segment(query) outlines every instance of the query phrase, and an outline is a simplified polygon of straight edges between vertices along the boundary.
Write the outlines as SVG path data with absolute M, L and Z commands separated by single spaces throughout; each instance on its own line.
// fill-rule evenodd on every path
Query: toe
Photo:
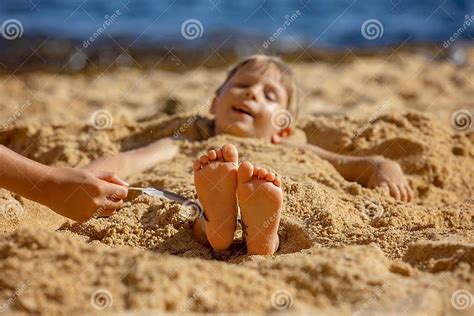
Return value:
M 397 185 L 397 186 L 400 193 L 401 201 L 406 202 L 408 201 L 408 195 L 405 188 L 402 184 L 401 184 Z
M 199 171 L 201 168 L 201 164 L 200 160 L 196 160 L 193 165 L 193 170 L 195 171 Z
M 274 181 L 273 180 L 274 185 L 278 186 L 276 187 L 281 187 L 281 182 L 280 178 L 276 177 Z
M 209 162 L 209 157 L 205 155 L 202 155 L 200 158 L 200 163 L 201 161 L 202 165 L 207 165 Z
M 407 186 L 408 202 L 410 202 L 414 199 L 414 195 L 412 189 L 408 186 Z
M 217 154 L 215 150 L 211 150 L 209 151 L 208 152 L 208 156 L 210 160 L 211 161 L 215 161 L 217 158 Z
M 268 172 L 265 168 L 261 168 L 258 172 L 258 179 L 264 179 L 268 173 Z
M 216 152 L 218 162 L 219 161 L 223 161 L 223 154 L 221 149 L 219 148 L 215 150 Z
M 252 177 L 254 170 L 253 171 L 254 168 L 252 164 L 250 162 L 246 161 L 239 166 L 239 167 L 237 175 L 238 175 L 238 181 L 241 182 L 245 182 L 249 181 Z
M 390 191 L 390 195 L 396 200 L 400 200 L 401 198 L 401 196 L 397 186 L 395 184 L 391 183 L 388 184 Z
M 273 182 L 276 178 L 275 174 L 271 172 L 268 172 L 268 173 L 265 178 L 266 181 Z
M 232 162 L 237 163 L 238 161 L 238 154 L 237 150 L 235 146 L 231 144 L 227 144 L 222 147 L 222 151 L 223 157 L 225 162 Z
M 258 174 L 261 168 L 258 166 L 253 166 L 253 176 L 258 177 Z

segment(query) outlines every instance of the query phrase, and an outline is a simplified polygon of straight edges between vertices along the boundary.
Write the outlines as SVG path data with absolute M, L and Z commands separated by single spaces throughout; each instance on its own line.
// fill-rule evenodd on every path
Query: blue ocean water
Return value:
M 0 0 L 0 23 L 12 19 L 20 21 L 23 29 L 23 36 L 47 36 L 51 38 L 71 39 L 83 41 L 88 39 L 102 27 L 99 38 L 121 37 L 130 39 L 134 42 L 159 42 L 164 40 L 188 43 L 209 40 L 212 36 L 232 34 L 243 38 L 247 37 L 267 39 L 273 36 L 275 41 L 314 48 L 321 47 L 339 48 L 344 47 L 365 47 L 412 42 L 430 42 L 441 43 L 457 32 L 457 37 L 466 40 L 472 40 L 474 36 L 474 21 L 466 23 L 474 13 L 474 0 L 247 0 L 237 1 L 215 0 L 189 0 L 185 1 L 169 0 Z M 183 36 L 183 22 L 194 20 L 197 34 Z M 120 14 L 111 19 L 116 11 Z M 369 29 L 363 30 L 364 25 Z

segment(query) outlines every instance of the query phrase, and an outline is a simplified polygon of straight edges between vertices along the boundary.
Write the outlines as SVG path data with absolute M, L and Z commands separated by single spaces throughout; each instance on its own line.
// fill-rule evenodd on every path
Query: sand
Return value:
M 293 65 L 301 86 L 302 110 L 296 126 L 309 142 L 331 150 L 357 155 L 376 154 L 392 158 L 401 164 L 415 193 L 415 200 L 409 204 L 397 202 L 381 193 L 344 180 L 329 163 L 307 153 L 270 144 L 260 140 L 242 139 L 226 135 L 205 139 L 180 140 L 180 154 L 171 161 L 160 163 L 153 169 L 128 179 L 132 185 L 154 186 L 174 191 L 192 199 L 196 197 L 192 176 L 192 159 L 209 148 L 230 142 L 236 145 L 242 157 L 273 170 L 282 178 L 285 197 L 280 233 L 282 246 L 274 256 L 246 256 L 239 227 L 234 243 L 228 251 L 217 253 L 195 241 L 190 230 L 192 219 L 183 207 L 173 202 L 131 193 L 122 209 L 109 218 L 92 219 L 84 224 L 74 223 L 33 202 L 0 189 L 0 203 L 3 207 L 0 229 L 0 312 L 64 314 L 132 311 L 140 314 L 162 311 L 178 314 L 191 312 L 320 313 L 330 315 L 414 314 L 418 315 L 473 314 L 474 277 L 472 267 L 474 259 L 474 135 L 471 129 L 452 128 L 451 113 L 461 109 L 474 113 L 474 81 L 472 67 L 457 67 L 444 60 L 433 60 L 420 55 L 406 53 L 389 57 L 359 57 L 343 64 L 297 63 Z M 83 166 L 94 158 L 143 145 L 198 120 L 205 120 L 212 92 L 225 75 L 225 69 L 200 69 L 179 73 L 131 68 L 119 68 L 100 74 L 58 75 L 38 72 L 1 77 L 0 104 L 2 128 L 0 143 L 37 161 L 56 166 Z M 91 115 L 98 110 L 108 110 L 112 119 L 100 122 L 91 127 Z M 183 128 L 183 135 L 196 136 L 192 128 Z

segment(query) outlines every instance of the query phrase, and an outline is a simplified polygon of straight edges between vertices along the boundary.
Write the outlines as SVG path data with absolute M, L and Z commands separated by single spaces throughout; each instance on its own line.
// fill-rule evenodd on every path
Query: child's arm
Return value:
M 129 175 L 147 170 L 153 167 L 157 162 L 171 159 L 178 153 L 178 147 L 171 138 L 166 138 L 157 141 L 147 146 L 141 148 L 121 153 L 114 156 L 99 158 L 83 168 L 92 171 L 101 170 L 105 170 L 113 172 L 122 178 L 126 178 Z
M 411 201 L 413 197 L 413 193 L 399 164 L 394 161 L 385 158 L 381 156 L 353 156 L 343 155 L 331 152 L 314 145 L 309 144 L 299 145 L 293 144 L 287 141 L 283 141 L 282 144 L 287 146 L 299 148 L 308 150 L 331 163 L 335 168 L 346 180 L 358 182 L 370 188 L 379 187 L 383 187 L 395 199 L 407 202 Z
M 71 219 L 82 222 L 94 215 L 111 215 L 115 209 L 120 208 L 128 192 L 126 183 L 111 173 L 102 173 L 94 174 L 85 170 L 69 168 L 57 168 L 44 165 L 24 157 L 0 145 L 0 187 L 1 187 L 47 206 L 56 212 Z

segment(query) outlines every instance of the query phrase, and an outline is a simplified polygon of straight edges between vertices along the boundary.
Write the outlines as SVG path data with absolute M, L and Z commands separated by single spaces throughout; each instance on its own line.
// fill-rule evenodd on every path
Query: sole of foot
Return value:
M 197 160 L 193 164 L 195 186 L 199 200 L 202 205 L 208 221 L 201 218 L 196 221 L 193 228 L 194 233 L 197 239 L 201 241 L 207 240 L 215 250 L 225 250 L 232 244 L 236 225 L 238 208 L 236 195 L 237 181 L 238 151 L 232 144 L 227 144 L 218 149 L 208 151 L 207 155 L 203 155 Z
M 283 192 L 281 188 L 281 180 L 272 173 L 265 169 L 254 165 L 247 161 L 240 165 L 237 175 L 237 195 L 240 207 L 245 240 L 248 254 L 270 255 L 277 251 L 279 245 L 278 228 L 279 226 L 283 201 Z

